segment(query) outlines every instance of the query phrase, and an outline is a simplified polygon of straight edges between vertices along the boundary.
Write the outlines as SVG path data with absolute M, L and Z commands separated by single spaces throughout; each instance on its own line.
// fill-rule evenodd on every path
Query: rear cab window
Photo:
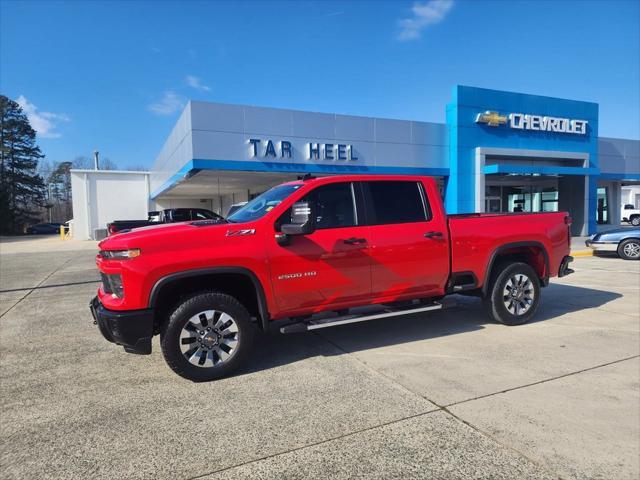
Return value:
M 363 182 L 367 208 L 367 220 L 369 225 L 401 224 L 406 223 L 423 222 L 431 220 L 432 216 L 425 191 L 421 182 L 413 181 L 386 181 L 382 180 Z

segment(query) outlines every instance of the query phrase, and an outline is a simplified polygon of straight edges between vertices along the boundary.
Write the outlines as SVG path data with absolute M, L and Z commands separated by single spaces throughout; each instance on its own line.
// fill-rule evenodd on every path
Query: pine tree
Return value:
M 36 134 L 18 103 L 0 94 L 0 233 L 20 233 L 26 225 L 37 220 L 39 216 L 39 209 L 43 206 L 45 199 L 45 187 L 43 179 L 36 171 L 39 159 L 44 157 L 35 141 Z

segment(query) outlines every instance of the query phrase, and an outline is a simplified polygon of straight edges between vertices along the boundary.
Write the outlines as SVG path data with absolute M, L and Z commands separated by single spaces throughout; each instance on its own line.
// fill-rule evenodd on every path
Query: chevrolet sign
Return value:
M 530 114 L 516 113 L 511 113 L 506 116 L 494 111 L 487 111 L 476 116 L 476 123 L 482 123 L 492 127 L 497 127 L 508 123 L 509 128 L 521 130 L 540 131 L 581 135 L 586 135 L 588 122 L 587 120 L 554 117 Z

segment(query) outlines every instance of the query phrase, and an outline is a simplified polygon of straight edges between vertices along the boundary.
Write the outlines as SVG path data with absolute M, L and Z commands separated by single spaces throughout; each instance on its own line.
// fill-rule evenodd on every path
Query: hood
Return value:
M 224 222 L 215 223 L 198 221 L 188 221 L 176 223 L 162 224 L 135 228 L 129 231 L 112 235 L 101 241 L 98 245 L 101 250 L 110 250 L 134 248 L 142 248 L 148 246 L 158 247 L 159 246 L 184 245 L 199 241 L 203 238 L 209 238 L 214 235 L 224 237 L 229 228 L 237 225 Z
M 618 229 L 613 229 L 602 232 L 597 233 L 594 238 L 614 237 L 619 238 L 636 237 L 640 237 L 640 228 L 616 228 Z

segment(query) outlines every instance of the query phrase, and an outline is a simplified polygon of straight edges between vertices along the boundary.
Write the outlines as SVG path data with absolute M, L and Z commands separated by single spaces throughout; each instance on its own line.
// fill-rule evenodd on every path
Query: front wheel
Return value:
M 640 239 L 627 239 L 620 243 L 617 250 L 620 257 L 626 260 L 640 260 Z
M 247 358 L 253 342 L 255 331 L 246 308 L 231 296 L 217 292 L 206 292 L 192 296 L 179 305 L 171 314 L 161 334 L 161 347 L 166 362 L 175 373 L 193 381 L 210 381 L 229 375 L 240 367 Z
M 634 226 L 639 226 L 640 224 L 640 215 L 635 215 L 637 216 L 634 216 L 630 219 L 630 223 Z
M 530 320 L 535 314 L 539 306 L 541 289 L 538 274 L 527 264 L 518 262 L 499 266 L 492 276 L 488 294 L 484 301 L 485 307 L 490 317 L 494 320 L 507 325 L 521 325 Z

